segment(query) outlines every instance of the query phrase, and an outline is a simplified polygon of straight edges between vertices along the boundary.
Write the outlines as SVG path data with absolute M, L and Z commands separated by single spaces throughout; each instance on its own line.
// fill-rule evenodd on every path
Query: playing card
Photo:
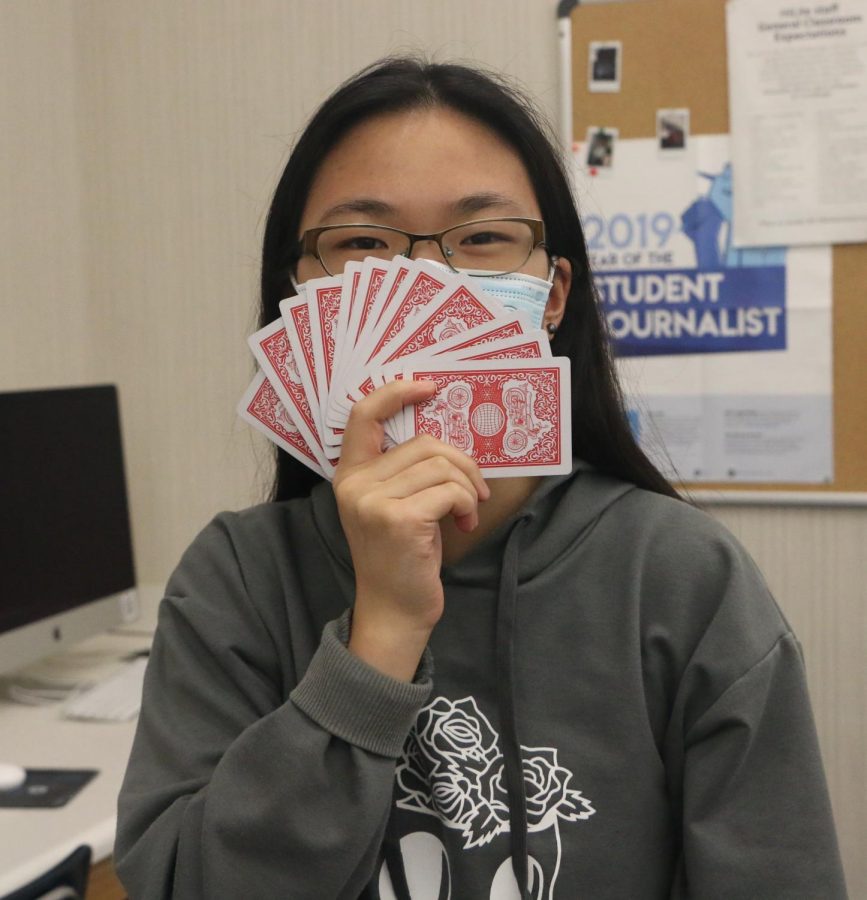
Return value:
M 341 296 L 333 329 L 333 346 L 331 353 L 329 388 L 333 383 L 338 374 L 336 368 L 347 353 L 347 330 L 361 278 L 362 263 L 350 262 L 346 264 L 342 278 Z M 332 448 L 342 442 L 343 428 L 335 429 L 328 421 L 328 395 L 327 393 L 322 412 L 324 439 L 327 448 Z M 326 351 L 328 342 L 324 342 Z
M 366 364 L 377 357 L 392 339 L 405 332 L 424 309 L 446 286 L 446 273 L 439 267 L 426 260 L 412 260 L 407 263 L 407 273 L 396 291 L 377 309 L 371 325 L 363 335 L 363 350 L 367 355 Z
M 498 318 L 456 334 L 450 339 L 441 342 L 430 348 L 432 356 L 442 356 L 448 354 L 457 353 L 463 350 L 514 337 L 527 333 L 528 327 L 526 321 L 522 315 L 516 314 L 511 318 Z
M 487 477 L 513 477 L 519 475 L 565 474 L 571 470 L 571 417 L 570 364 L 566 357 L 539 360 L 463 362 L 407 366 L 402 374 L 405 379 L 433 381 L 438 389 L 433 398 L 404 410 L 404 432 L 409 437 L 428 433 L 465 452 L 475 460 Z
M 387 366 L 375 373 L 373 377 L 377 387 L 390 381 L 401 379 L 403 370 L 409 365 L 438 365 L 445 362 L 497 360 L 546 359 L 552 358 L 549 336 L 543 329 L 536 329 L 529 332 L 469 346 L 465 342 L 456 349 L 445 354 L 439 351 L 433 356 L 428 356 L 422 364 L 417 354 L 410 359 L 400 360 Z M 401 413 L 384 422 L 386 432 L 394 443 L 400 443 L 408 438 L 403 432 L 404 417 Z
M 356 401 L 375 389 L 370 373 L 397 360 L 433 347 L 438 341 L 447 339 L 480 325 L 501 318 L 505 318 L 505 311 L 498 301 L 476 290 L 468 277 L 457 276 L 450 285 L 438 295 L 407 333 L 401 333 L 392 340 L 386 343 L 383 350 L 368 366 L 363 380 L 350 389 L 350 396 Z
M 483 292 L 474 278 L 454 273 L 429 261 L 398 257 L 388 262 L 370 257 L 363 262 L 349 264 L 342 275 L 311 280 L 300 286 L 297 296 L 280 301 L 281 318 L 247 338 L 261 369 L 240 400 L 238 415 L 295 458 L 326 478 L 332 478 L 339 460 L 344 428 L 353 404 L 387 380 L 403 378 L 432 379 L 440 386 L 436 396 L 417 407 L 408 408 L 384 423 L 386 448 L 421 434 L 432 434 L 472 455 L 489 476 L 565 473 L 571 466 L 571 415 L 568 360 L 551 358 L 549 335 L 540 330 L 530 330 L 526 319 Z
M 324 396 L 330 387 L 336 340 L 335 330 L 339 314 L 344 281 L 338 277 L 329 277 L 310 281 L 305 292 L 310 326 L 311 351 L 313 355 L 313 368 L 319 397 Z
M 334 429 L 326 425 L 321 407 L 323 399 L 327 397 L 331 386 L 333 362 L 335 357 L 336 331 L 343 297 L 348 296 L 348 292 L 344 292 L 344 283 L 351 284 L 342 277 L 329 276 L 325 278 L 314 279 L 306 283 L 307 320 L 310 328 L 309 342 L 313 360 L 312 373 L 320 408 L 319 422 L 324 445 L 326 450 L 335 444 Z M 302 346 L 306 346 L 306 341 L 302 341 Z
M 321 475 L 326 475 L 316 456 L 291 418 L 273 386 L 268 380 L 263 372 L 259 370 L 242 397 L 237 409 L 239 416 L 250 425 L 264 434 L 285 451 Z
M 542 329 L 535 329 L 524 335 L 520 335 L 472 348 L 461 350 L 453 356 L 456 361 L 511 360 L 532 359 L 549 359 L 553 358 L 550 348 L 550 339 L 547 333 Z
M 391 302 L 399 291 L 404 280 L 409 273 L 412 261 L 403 257 L 397 257 L 388 262 L 378 260 L 372 265 L 371 274 L 371 286 L 376 282 L 375 277 L 380 266 L 385 266 L 384 273 L 373 293 L 368 292 L 367 303 L 360 311 L 358 321 L 358 328 L 355 338 L 355 345 L 357 349 L 361 343 L 366 343 L 366 336 L 370 334 L 379 322 L 384 310 Z
M 402 257 L 398 257 L 387 263 L 369 258 L 364 261 L 359 291 L 358 312 L 349 326 L 347 344 L 353 343 L 349 358 L 341 361 L 339 379 L 335 379 L 328 404 L 332 414 L 328 424 L 333 428 L 340 428 L 345 424 L 353 402 L 347 395 L 346 385 L 353 380 L 353 371 L 362 367 L 369 357 L 365 349 L 374 338 L 374 329 L 387 305 L 396 297 L 414 262 Z M 366 286 L 364 280 L 369 270 L 370 275 Z
M 321 406 L 322 398 L 318 385 L 316 361 L 314 353 L 314 340 L 317 335 L 322 339 L 318 323 L 318 299 L 312 300 L 306 287 L 298 296 L 281 300 L 279 307 L 299 379 L 310 410 L 310 415 L 315 425 L 317 439 L 323 452 L 320 462 L 328 477 L 332 477 L 340 454 L 328 446 L 325 440 Z M 339 291 L 323 285 L 331 296 L 330 302 L 339 302 Z
M 396 286 L 389 286 L 389 277 L 384 281 L 366 327 L 359 337 L 352 363 L 347 367 L 343 382 L 337 391 L 349 398 L 346 404 L 335 398 L 337 404 L 347 416 L 352 403 L 371 390 L 373 385 L 367 382 L 367 367 L 392 339 L 408 329 L 446 286 L 446 272 L 426 260 L 404 260 L 396 264 L 398 272 L 405 270 Z M 364 385 L 364 389 L 360 391 L 359 385 Z
M 499 302 L 478 290 L 469 277 L 456 276 L 445 290 L 441 291 L 423 312 L 414 319 L 410 327 L 397 332 L 391 337 L 381 342 L 381 349 L 371 357 L 369 367 L 374 368 L 389 364 L 395 360 L 432 347 L 439 342 L 447 340 L 485 323 L 490 323 L 499 318 L 506 318 L 508 314 Z
M 348 356 L 348 329 L 362 277 L 362 263 L 350 262 L 346 264 L 342 278 L 342 295 L 339 307 L 337 319 L 334 328 L 334 357 L 332 365 L 332 380 L 339 376 L 338 368 L 340 361 Z M 326 424 L 328 424 L 326 413 Z
M 325 417 L 326 424 L 334 429 L 346 421 L 346 409 L 340 418 L 334 417 L 338 409 L 337 402 L 346 399 L 340 392 L 340 388 L 344 381 L 345 370 L 352 361 L 358 337 L 374 305 L 374 301 L 387 274 L 389 263 L 373 257 L 367 257 L 361 265 L 357 286 L 354 290 L 346 321 L 345 332 L 341 337 L 339 326 L 332 380 L 333 388 L 329 396 Z
M 279 307 L 291 350 L 293 354 L 298 374 L 314 420 L 318 437 L 322 439 L 322 428 L 320 398 L 316 378 L 310 310 L 305 292 L 297 296 L 280 301 Z
M 315 417 L 300 377 L 300 372 L 282 319 L 278 319 L 248 337 L 248 343 L 260 367 L 288 412 L 292 422 L 302 435 L 308 447 L 315 456 L 320 467 L 328 473 L 330 466 L 325 454 Z
M 469 351 L 493 343 L 519 337 L 527 332 L 526 320 L 520 314 L 516 314 L 515 318 L 508 320 L 497 318 L 483 324 L 458 333 L 448 339 L 441 341 L 403 357 L 396 362 L 371 371 L 372 382 L 377 387 L 397 378 L 406 364 L 414 364 L 418 360 L 439 357 L 451 359 L 466 358 L 461 351 Z

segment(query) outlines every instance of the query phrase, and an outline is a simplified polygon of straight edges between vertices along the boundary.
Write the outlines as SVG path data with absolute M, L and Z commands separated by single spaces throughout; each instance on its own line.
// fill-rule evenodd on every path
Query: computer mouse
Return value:
M 0 762 L 0 791 L 10 791 L 19 787 L 25 782 L 27 775 L 26 771 L 23 767 L 13 764 Z

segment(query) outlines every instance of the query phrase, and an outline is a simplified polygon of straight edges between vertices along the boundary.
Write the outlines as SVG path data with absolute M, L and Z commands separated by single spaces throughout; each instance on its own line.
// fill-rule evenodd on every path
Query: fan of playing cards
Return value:
M 571 470 L 571 417 L 569 359 L 552 356 L 546 332 L 529 327 L 523 313 L 508 309 L 500 301 L 482 292 L 470 276 L 455 273 L 434 262 L 397 257 L 389 262 L 373 257 L 347 264 L 343 274 L 306 281 L 296 295 L 280 302 L 281 317 L 247 339 L 260 368 L 238 406 L 239 416 L 287 452 L 324 477 L 332 478 L 339 459 L 344 430 L 353 404 L 378 387 L 395 379 L 433 380 L 438 389 L 433 398 L 406 408 L 385 423 L 385 449 L 423 434 L 431 435 L 472 456 L 486 477 L 561 474 Z

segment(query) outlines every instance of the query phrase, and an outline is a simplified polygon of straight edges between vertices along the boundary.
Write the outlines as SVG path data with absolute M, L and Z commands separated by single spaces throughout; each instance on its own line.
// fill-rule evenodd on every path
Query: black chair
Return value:
M 84 900 L 89 875 L 92 852 L 90 846 L 82 845 L 50 870 L 23 887 L 17 889 L 0 900 Z

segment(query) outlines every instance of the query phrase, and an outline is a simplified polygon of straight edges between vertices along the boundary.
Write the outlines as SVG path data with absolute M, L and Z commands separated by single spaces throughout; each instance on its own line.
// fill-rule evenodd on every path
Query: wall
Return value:
M 246 504 L 261 496 L 270 471 L 260 442 L 235 419 L 234 407 L 252 372 L 244 338 L 253 328 L 263 216 L 295 133 L 333 86 L 365 64 L 391 51 L 422 47 L 438 58 L 464 56 L 499 65 L 522 79 L 544 102 L 557 107 L 556 56 L 535 50 L 552 42 L 554 4 L 455 3 L 333 2 L 180 3 L 152 0 L 143 6 L 94 0 L 75 4 L 75 54 L 78 64 L 84 190 L 87 196 L 87 282 L 97 354 L 97 376 L 119 381 L 123 400 L 141 580 L 162 582 L 193 534 L 219 509 Z
M 0 390 L 87 382 L 91 377 L 91 332 L 88 314 L 79 149 L 79 125 L 75 46 L 69 39 L 73 20 L 73 3 L 48 0 L 0 3 L 0 121 L 3 127 L 0 142 L 0 194 L 3 212 L 0 227 Z
M 250 430 L 235 421 L 234 406 L 253 370 L 243 340 L 254 327 L 259 245 L 269 197 L 295 134 L 316 105 L 339 80 L 386 52 L 422 48 L 439 59 L 462 57 L 478 60 L 518 77 L 553 116 L 558 98 L 555 1 L 491 0 L 421 2 L 310 0 L 185 0 L 5 0 L 0 6 L 0 114 L 5 127 L 0 150 L 0 185 L 4 202 L 0 250 L 3 326 L 0 332 L 0 390 L 105 380 L 120 384 L 138 568 L 143 584 L 162 585 L 191 537 L 219 509 L 246 505 L 262 497 L 269 477 L 269 452 Z M 804 644 L 813 696 L 853 897 L 867 897 L 867 813 L 860 797 L 866 780 L 864 659 L 867 510 L 718 509 L 718 513 L 752 551 Z

